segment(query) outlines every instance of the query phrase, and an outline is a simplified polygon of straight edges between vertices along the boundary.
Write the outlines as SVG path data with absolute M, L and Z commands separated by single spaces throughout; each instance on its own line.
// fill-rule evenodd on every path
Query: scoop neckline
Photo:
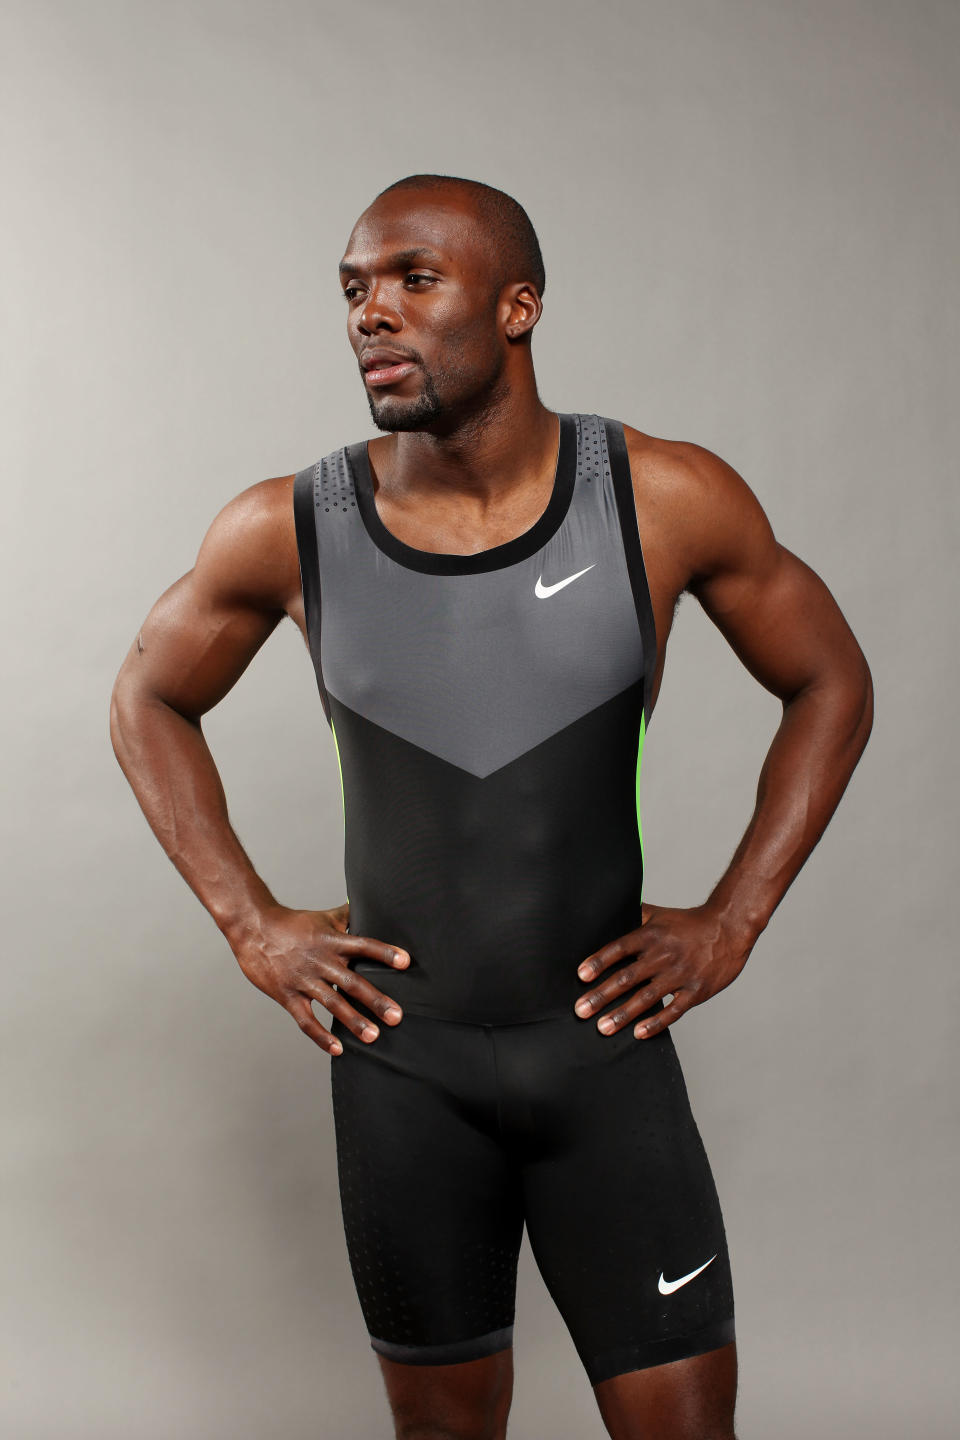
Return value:
M 556 533 L 566 516 L 572 497 L 576 472 L 577 448 L 576 422 L 572 415 L 560 413 L 558 449 L 552 490 L 545 509 L 530 528 L 507 541 L 472 554 L 461 554 L 425 551 L 409 545 L 389 531 L 377 511 L 368 451 L 368 440 L 344 448 L 353 475 L 358 510 L 369 537 L 380 550 L 401 566 L 426 573 L 443 574 L 475 574 L 502 568 L 534 555 Z

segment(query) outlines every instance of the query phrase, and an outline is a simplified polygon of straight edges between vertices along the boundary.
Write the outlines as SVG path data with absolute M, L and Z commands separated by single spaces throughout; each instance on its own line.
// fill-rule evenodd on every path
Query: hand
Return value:
M 409 953 L 375 939 L 348 934 L 349 902 L 329 910 L 306 911 L 277 906 L 258 913 L 254 921 L 246 920 L 242 934 L 226 936 L 242 969 L 252 983 L 284 1007 L 308 1036 L 333 1056 L 342 1052 L 342 1043 L 317 1021 L 311 1002 L 316 1000 L 368 1044 L 378 1037 L 379 1029 L 347 1001 L 345 993 L 362 1002 L 389 1024 L 396 1025 L 403 1017 L 398 1003 L 378 990 L 370 981 L 348 968 L 348 961 L 361 957 L 371 958 L 400 969 L 409 965 Z
M 626 987 L 639 987 L 597 1023 L 603 1034 L 613 1034 L 666 996 L 672 997 L 663 1009 L 634 1027 L 636 1038 L 650 1038 L 665 1029 L 690 1008 L 710 998 L 731 983 L 742 970 L 756 939 L 705 905 L 682 910 L 645 904 L 641 905 L 641 927 L 600 948 L 581 963 L 577 971 L 582 979 L 591 980 L 617 962 L 631 956 L 636 957 L 578 1000 L 574 1010 L 581 1016 L 591 1016 L 610 1000 L 621 998 Z

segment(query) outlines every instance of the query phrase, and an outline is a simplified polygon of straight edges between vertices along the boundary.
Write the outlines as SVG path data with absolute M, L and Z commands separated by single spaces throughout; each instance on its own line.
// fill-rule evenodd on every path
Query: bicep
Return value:
M 699 533 L 699 561 L 688 587 L 754 678 L 782 700 L 836 676 L 857 674 L 866 667 L 863 655 L 833 595 L 818 574 L 800 558 L 778 542 L 757 497 L 732 469 L 720 461 L 707 477 Z
M 264 508 L 254 486 L 223 509 L 208 530 L 193 568 L 168 588 L 151 608 L 124 662 L 120 678 L 144 699 L 161 702 L 190 718 L 198 718 L 216 705 L 233 686 L 285 614 L 284 597 L 292 582 L 288 535 L 284 529 L 278 534 L 277 517 Z M 296 569 L 295 548 L 291 562 Z
M 157 699 L 188 717 L 197 718 L 215 706 L 233 686 L 281 619 L 282 611 L 270 613 L 220 597 L 203 585 L 193 570 L 174 583 L 152 607 L 125 662 L 126 679 L 135 684 L 145 698 Z
M 704 609 L 751 674 L 772 693 L 785 700 L 820 681 L 833 672 L 861 666 L 861 651 L 836 601 L 822 579 L 796 555 L 774 541 L 774 552 L 754 570 L 748 565 L 738 571 L 728 571 L 690 587 Z

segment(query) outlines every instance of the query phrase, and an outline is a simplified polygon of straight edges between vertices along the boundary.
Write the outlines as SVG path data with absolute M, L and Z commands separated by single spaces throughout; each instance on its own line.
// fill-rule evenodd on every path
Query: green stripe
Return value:
M 641 768 L 645 734 L 645 716 L 642 712 L 637 756 L 635 789 L 637 821 L 641 852 L 641 860 L 643 864 L 643 838 L 640 808 L 640 790 Z
M 331 720 L 331 730 L 333 735 L 337 757 L 340 776 L 342 803 L 345 817 L 345 800 L 343 782 L 342 766 L 340 756 L 339 747 L 333 722 Z
M 346 823 L 346 812 L 343 782 L 342 766 L 340 758 L 339 746 L 337 740 L 335 729 L 331 718 L 331 730 L 333 735 L 337 757 L 339 774 L 340 774 L 341 792 L 344 820 L 344 826 Z M 349 904 L 349 895 L 347 898 Z

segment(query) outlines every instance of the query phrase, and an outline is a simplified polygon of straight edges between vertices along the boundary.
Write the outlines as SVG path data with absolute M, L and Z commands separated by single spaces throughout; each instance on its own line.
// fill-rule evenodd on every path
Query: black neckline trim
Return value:
M 487 572 L 513 564 L 534 554 L 556 533 L 566 516 L 573 495 L 577 466 L 577 430 L 573 415 L 559 414 L 560 432 L 553 488 L 546 509 L 528 530 L 508 541 L 473 554 L 454 554 L 424 551 L 408 545 L 386 528 L 376 507 L 366 441 L 345 447 L 346 460 L 353 474 L 358 510 L 368 534 L 375 545 L 398 564 L 420 572 L 438 574 L 469 574 Z

